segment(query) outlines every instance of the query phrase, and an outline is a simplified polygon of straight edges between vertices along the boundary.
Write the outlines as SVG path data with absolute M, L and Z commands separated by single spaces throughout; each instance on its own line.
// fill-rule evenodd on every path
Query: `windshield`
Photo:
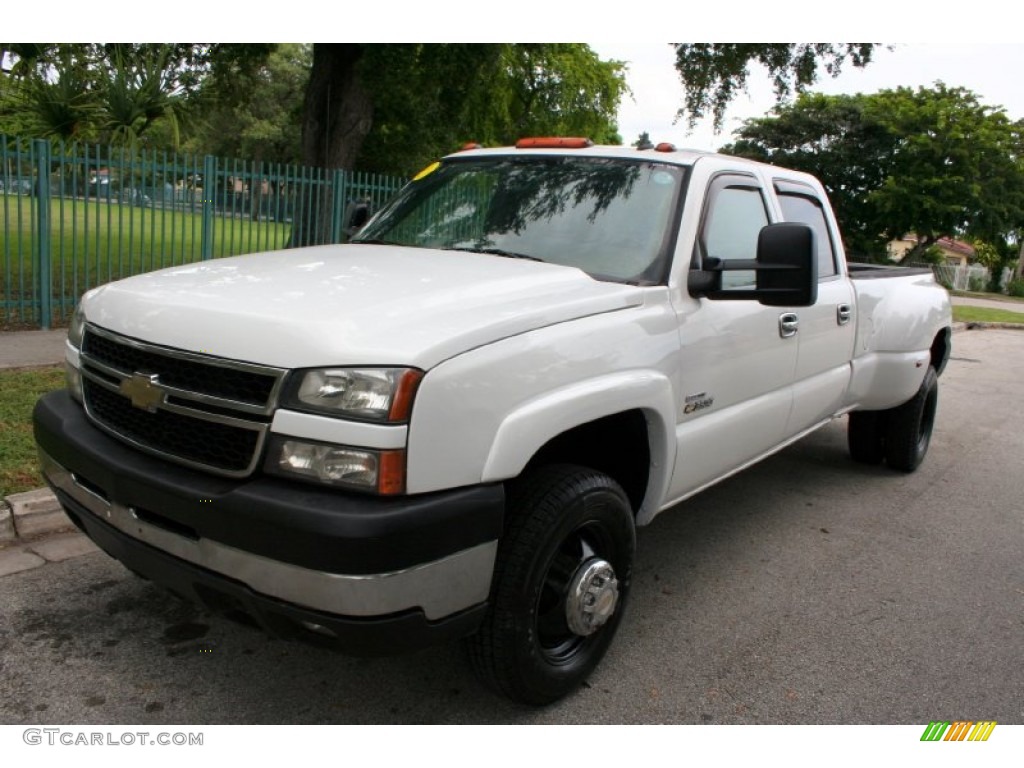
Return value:
M 677 206 L 687 169 L 667 164 L 622 159 L 528 156 L 451 159 L 426 176 L 409 184 L 352 242 L 383 242 L 414 247 L 463 250 L 508 257 L 530 259 L 579 268 L 597 279 L 655 284 L 664 278 Z

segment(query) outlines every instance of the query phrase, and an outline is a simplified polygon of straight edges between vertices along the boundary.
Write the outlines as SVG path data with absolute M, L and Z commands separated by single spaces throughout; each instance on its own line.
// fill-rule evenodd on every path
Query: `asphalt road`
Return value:
M 924 466 L 912 476 L 853 464 L 846 457 L 843 420 L 663 515 L 639 535 L 638 569 L 629 610 L 616 642 L 600 668 L 581 691 L 552 707 L 526 710 L 480 689 L 455 645 L 400 658 L 354 659 L 304 645 L 282 642 L 177 601 L 98 552 L 0 579 L 0 724 L 408 723 L 885 723 L 924 724 L 942 718 L 1024 723 L 1024 517 L 1020 477 L 1024 440 L 1024 332 L 989 330 L 957 333 L 953 360 L 941 380 L 937 429 Z

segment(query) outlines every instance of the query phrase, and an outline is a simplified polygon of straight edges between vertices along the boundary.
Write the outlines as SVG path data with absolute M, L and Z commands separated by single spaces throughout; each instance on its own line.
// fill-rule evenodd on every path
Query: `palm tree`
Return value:
M 179 81 L 178 62 L 173 45 L 89 44 L 0 44 L 0 53 L 6 53 L 12 66 L 0 76 L 0 86 L 6 93 L 6 123 L 32 135 L 69 139 L 93 138 L 133 148 L 155 125 L 164 124 L 169 128 L 170 141 L 177 147 L 185 100 Z
M 26 130 L 33 135 L 69 140 L 83 138 L 91 126 L 99 108 L 94 93 L 89 89 L 87 80 L 75 68 L 58 68 L 51 79 L 39 72 L 30 73 L 13 86 L 14 102 L 21 107 L 21 114 Z
M 173 145 L 178 146 L 180 135 L 179 127 L 184 111 L 184 99 L 180 91 L 172 65 L 172 48 L 166 45 L 126 51 L 122 46 L 115 48 L 110 67 L 98 71 L 97 85 L 101 109 L 99 120 L 100 130 L 110 142 L 134 146 L 143 135 L 160 121 L 165 121 L 170 128 Z
M 37 43 L 33 44 L 0 44 L 0 50 L 9 55 L 10 69 L 5 71 L 2 84 L 7 105 L 6 116 L 18 128 L 16 132 L 65 140 L 79 138 L 87 131 L 96 114 L 97 104 L 89 83 L 88 68 L 82 59 L 80 46 L 64 46 Z

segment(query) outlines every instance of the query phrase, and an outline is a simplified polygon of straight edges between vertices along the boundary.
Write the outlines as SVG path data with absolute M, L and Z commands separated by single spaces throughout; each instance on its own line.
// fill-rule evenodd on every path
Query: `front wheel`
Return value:
M 466 641 L 473 670 L 489 686 L 517 702 L 534 705 L 549 704 L 574 690 L 595 668 L 606 651 L 621 620 L 629 590 L 635 544 L 634 523 L 628 499 L 619 485 L 603 473 L 575 466 L 553 466 L 540 469 L 509 487 L 509 519 L 498 552 L 489 611 L 480 630 Z

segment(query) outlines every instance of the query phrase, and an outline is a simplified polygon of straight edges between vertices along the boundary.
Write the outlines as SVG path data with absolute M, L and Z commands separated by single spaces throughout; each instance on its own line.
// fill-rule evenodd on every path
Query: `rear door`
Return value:
M 852 285 L 840 267 L 841 252 L 829 222 L 827 207 L 819 193 L 809 185 L 796 181 L 775 179 L 774 187 L 784 220 L 807 224 L 814 230 L 818 265 L 818 298 L 815 305 L 794 310 L 798 318 L 799 349 L 793 392 L 793 407 L 786 429 L 787 435 L 795 435 L 810 428 L 833 415 L 843 401 L 849 385 L 851 373 L 850 363 L 855 343 L 856 311 Z

